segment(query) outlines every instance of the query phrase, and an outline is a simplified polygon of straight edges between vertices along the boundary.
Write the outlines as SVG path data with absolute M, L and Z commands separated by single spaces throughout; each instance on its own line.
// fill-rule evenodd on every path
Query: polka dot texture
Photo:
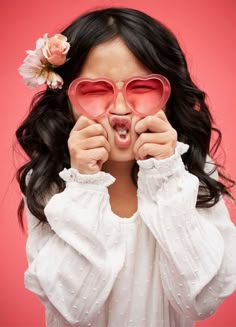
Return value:
M 27 209 L 28 227 L 28 236 L 26 248 L 29 266 L 25 274 L 25 286 L 39 297 L 46 307 L 46 319 L 48 327 L 84 326 L 105 327 L 157 327 L 192 327 L 195 320 L 201 320 L 213 314 L 221 302 L 236 290 L 236 229 L 231 221 L 223 199 L 213 207 L 208 209 L 195 209 L 199 183 L 196 177 L 186 171 L 180 156 L 189 149 L 187 145 L 178 142 L 175 154 L 170 158 L 158 161 L 152 158 L 138 162 L 140 168 L 138 179 L 138 212 L 129 220 L 118 217 L 111 211 L 107 187 L 114 182 L 114 178 L 108 174 L 82 175 L 72 169 L 65 170 L 59 174 L 66 182 L 66 190 L 51 197 L 44 211 L 50 224 L 40 226 L 37 219 Z

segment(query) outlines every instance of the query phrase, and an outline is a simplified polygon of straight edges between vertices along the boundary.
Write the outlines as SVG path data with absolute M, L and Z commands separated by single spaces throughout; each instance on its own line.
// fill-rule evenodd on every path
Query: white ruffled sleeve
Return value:
M 52 196 L 45 208 L 45 213 L 49 224 L 42 225 L 27 209 L 28 227 L 27 254 L 29 266 L 25 274 L 25 284 L 28 289 L 37 294 L 49 310 L 53 312 L 62 324 L 66 321 L 72 326 L 77 325 L 89 325 L 104 304 L 113 286 L 115 280 L 124 263 L 125 252 L 124 243 L 120 238 L 119 224 L 113 219 L 109 219 L 106 209 L 109 200 L 107 186 L 113 183 L 114 179 L 111 175 L 101 172 L 94 175 L 80 175 L 76 170 L 71 168 L 60 173 L 61 178 L 66 181 L 66 187 L 64 191 Z
M 169 158 L 161 160 L 157 160 L 153 158 L 138 162 L 140 168 L 138 182 L 138 209 L 143 220 L 155 237 L 160 247 L 160 268 L 163 287 L 168 298 L 174 308 L 186 316 L 194 320 L 203 319 L 212 314 L 223 300 L 236 290 L 236 258 L 235 254 L 236 244 L 236 229 L 230 218 L 223 199 L 211 208 L 196 209 L 196 204 L 199 185 L 199 181 L 197 177 L 191 174 L 186 170 L 180 156 L 188 150 L 188 145 L 178 142 L 175 154 Z

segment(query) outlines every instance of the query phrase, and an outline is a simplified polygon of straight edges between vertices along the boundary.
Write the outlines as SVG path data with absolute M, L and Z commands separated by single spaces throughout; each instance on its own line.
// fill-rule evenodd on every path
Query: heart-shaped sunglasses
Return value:
M 116 84 L 111 80 L 103 78 L 90 79 L 86 78 L 76 78 L 70 85 L 68 91 L 68 95 L 73 108 L 80 113 L 91 119 L 98 119 L 107 114 L 114 105 L 119 92 L 121 92 L 129 108 L 136 114 L 140 116 L 145 116 L 154 114 L 159 110 L 164 107 L 170 95 L 171 89 L 170 83 L 164 76 L 157 74 L 152 74 L 145 76 L 136 76 L 123 81 L 123 85 L 121 88 L 117 88 Z

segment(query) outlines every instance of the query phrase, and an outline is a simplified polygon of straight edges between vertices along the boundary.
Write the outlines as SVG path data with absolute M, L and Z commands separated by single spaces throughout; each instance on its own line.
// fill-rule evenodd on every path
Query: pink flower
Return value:
M 62 65 L 66 62 L 67 58 L 66 57 L 70 47 L 66 37 L 60 34 L 57 34 L 50 38 L 48 38 L 48 34 L 44 34 L 43 38 L 39 38 L 36 43 L 36 47 L 35 50 L 29 50 L 25 52 L 28 54 L 23 63 L 19 68 L 19 73 L 22 77 L 24 82 L 28 87 L 33 88 L 37 87 L 43 84 L 47 84 L 50 89 L 62 88 L 63 83 L 63 79 L 59 75 L 54 72 L 54 68 L 58 66 Z
M 45 65 L 45 60 L 43 56 L 42 55 L 41 51 L 36 50 L 34 51 L 28 50 L 30 51 L 27 51 L 28 55 L 25 59 L 23 64 L 19 67 L 19 74 L 22 76 L 25 83 L 29 88 L 34 88 L 39 86 L 45 83 L 47 78 L 48 72 L 44 69 Z
M 70 48 L 70 44 L 67 42 L 67 38 L 63 35 L 59 34 L 57 34 L 52 37 L 48 38 L 47 37 L 45 44 L 42 48 L 42 52 L 44 56 L 48 61 L 50 63 L 55 66 L 59 66 L 64 64 L 65 63 L 67 54 Z

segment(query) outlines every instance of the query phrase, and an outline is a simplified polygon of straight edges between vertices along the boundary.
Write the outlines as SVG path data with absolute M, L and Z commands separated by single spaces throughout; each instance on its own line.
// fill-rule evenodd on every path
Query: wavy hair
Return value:
M 68 55 L 69 60 L 62 66 L 58 67 L 56 71 L 65 81 L 62 89 L 47 89 L 35 95 L 31 103 L 30 112 L 26 118 L 16 131 L 16 138 L 22 148 L 29 158 L 27 162 L 17 170 L 17 180 L 26 199 L 29 210 L 42 222 L 47 222 L 44 212 L 44 208 L 49 195 L 61 191 L 65 188 L 65 184 L 58 174 L 62 169 L 71 167 L 67 141 L 71 130 L 75 122 L 67 94 L 68 85 L 78 76 L 90 50 L 96 46 L 107 41 L 118 37 L 122 39 L 135 57 L 151 71 L 166 76 L 170 82 L 172 91 L 166 109 L 167 118 L 178 133 L 178 140 L 190 145 L 188 152 L 183 155 L 183 160 L 187 170 L 198 177 L 200 184 L 196 207 L 210 207 L 217 203 L 222 195 L 230 195 L 229 189 L 233 184 L 232 180 L 220 173 L 221 180 L 216 180 L 210 176 L 216 166 L 212 165 L 212 172 L 205 172 L 205 167 L 207 155 L 213 156 L 221 142 L 221 133 L 214 125 L 213 119 L 206 102 L 206 94 L 195 85 L 190 76 L 185 57 L 174 34 L 162 23 L 142 12 L 129 8 L 117 8 L 113 7 L 97 10 L 83 14 L 60 33 L 66 36 L 71 45 Z M 22 199 L 18 209 L 18 217 L 23 226 L 23 216 L 24 202 Z M 210 145 L 213 132 L 217 136 L 211 150 Z M 137 176 L 133 174 L 135 182 Z M 29 172 L 31 177 L 27 179 Z

